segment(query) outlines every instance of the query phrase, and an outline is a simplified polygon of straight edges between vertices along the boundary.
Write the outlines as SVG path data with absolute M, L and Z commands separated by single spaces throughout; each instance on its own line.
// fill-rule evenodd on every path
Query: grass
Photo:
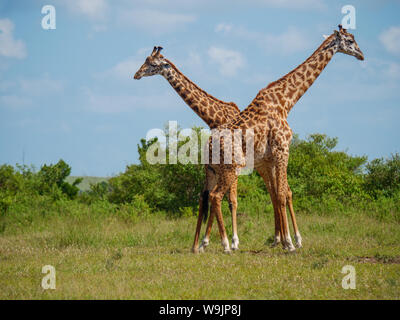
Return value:
M 287 254 L 281 248 L 269 248 L 273 229 L 272 211 L 254 215 L 241 214 L 238 219 L 240 243 L 240 250 L 230 255 L 223 254 L 215 224 L 210 245 L 204 254 L 195 255 L 190 252 L 195 229 L 196 217 L 169 218 L 161 214 L 139 217 L 117 212 L 112 208 L 90 207 L 71 202 L 63 206 L 54 206 L 45 210 L 33 206 L 30 214 L 19 217 L 11 212 L 2 217 L 2 227 L 0 233 L 0 299 L 400 299 L 400 224 L 376 219 L 361 213 L 349 215 L 339 213 L 332 215 L 298 214 L 298 222 L 303 237 L 304 247 L 293 254 Z M 41 281 L 44 276 L 41 272 L 43 265 L 53 265 L 56 270 L 56 290 L 42 290 Z M 344 290 L 341 285 L 344 276 L 341 272 L 344 265 L 353 265 L 356 271 L 356 290 Z M 226 215 L 225 222 L 230 232 L 230 218 Z

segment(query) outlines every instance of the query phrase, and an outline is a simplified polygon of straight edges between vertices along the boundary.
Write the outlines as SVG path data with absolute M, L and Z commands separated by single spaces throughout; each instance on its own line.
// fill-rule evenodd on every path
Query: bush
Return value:
M 178 212 L 183 208 L 191 207 L 193 210 L 197 210 L 200 193 L 202 190 L 204 182 L 204 172 L 203 165 L 197 164 L 168 164 L 168 157 L 167 164 L 149 164 L 146 159 L 146 152 L 152 144 L 157 143 L 157 139 L 146 142 L 143 138 L 138 148 L 140 164 L 127 166 L 125 172 L 109 180 L 111 191 L 108 198 L 112 203 L 130 203 L 138 195 L 143 196 L 143 199 L 155 209 L 173 212 Z M 179 142 L 178 149 L 187 141 Z M 168 146 L 165 151 L 168 156 Z
M 365 197 L 363 182 L 364 177 L 362 171 L 363 166 L 368 158 L 364 157 L 351 156 L 344 152 L 333 151 L 337 144 L 337 138 L 330 138 L 325 135 L 319 134 L 314 134 L 309 136 L 306 140 L 301 140 L 295 135 L 290 151 L 290 157 L 288 167 L 288 180 L 295 197 L 301 196 L 302 197 L 306 196 L 321 199 L 328 195 L 337 199 L 342 200 L 351 197 Z
M 44 216 L 48 209 L 58 205 L 60 214 L 67 213 L 70 208 L 79 208 L 76 212 L 82 212 L 81 208 L 87 208 L 87 212 L 118 214 L 133 220 L 140 216 L 146 216 L 160 212 L 178 216 L 190 216 L 197 213 L 199 197 L 204 183 L 204 166 L 200 164 L 158 164 L 152 165 L 146 161 L 146 153 L 157 140 L 146 141 L 143 138 L 138 146 L 139 164 L 128 165 L 124 173 L 103 182 L 91 185 L 89 191 L 80 192 L 77 186 L 83 179 L 77 179 L 71 184 L 65 181 L 71 171 L 70 166 L 62 160 L 55 164 L 43 165 L 37 173 L 33 167 L 0 165 L 0 218 L 19 212 L 20 216 L 15 219 L 29 223 L 31 218 L 30 211 L 38 212 Z M 330 214 L 334 212 L 347 213 L 358 210 L 389 221 L 400 221 L 400 155 L 396 154 L 387 159 L 375 159 L 368 163 L 366 157 L 351 156 L 345 152 L 335 151 L 338 138 L 331 138 L 321 134 L 314 134 L 302 140 L 295 136 L 290 147 L 290 157 L 288 167 L 288 181 L 293 193 L 294 206 L 296 211 Z M 238 211 L 254 214 L 261 214 L 273 210 L 268 192 L 261 177 L 254 171 L 251 175 L 240 176 L 238 186 Z M 183 151 L 182 146 L 186 145 L 187 141 L 180 141 L 177 145 L 178 150 Z M 223 212 L 228 213 L 228 205 L 223 203 Z M 162 151 L 168 156 L 169 144 Z M 195 128 L 199 139 L 200 128 Z
M 39 185 L 38 190 L 39 194 L 52 194 L 57 200 L 62 193 L 68 197 L 68 198 L 73 199 L 78 195 L 79 189 L 77 186 L 82 180 L 82 178 L 79 178 L 74 181 L 72 185 L 64 180 L 69 176 L 71 171 L 71 167 L 61 159 L 57 164 L 53 165 L 43 165 L 37 175 L 39 179 Z
M 371 162 L 366 165 L 366 169 L 367 173 L 365 179 L 364 187 L 367 192 L 376 199 L 380 196 L 391 197 L 395 194 L 400 192 L 400 155 L 396 153 L 386 160 L 382 158 L 372 160 Z

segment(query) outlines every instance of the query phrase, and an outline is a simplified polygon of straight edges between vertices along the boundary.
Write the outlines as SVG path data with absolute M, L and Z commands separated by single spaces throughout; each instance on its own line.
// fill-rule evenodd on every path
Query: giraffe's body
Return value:
M 292 136 L 292 132 L 286 120 L 288 114 L 294 105 L 313 83 L 337 51 L 355 56 L 362 61 L 363 55 L 354 40 L 353 36 L 340 27 L 340 32 L 336 31 L 322 43 L 320 47 L 302 64 L 280 79 L 270 84 L 259 92 L 250 105 L 231 121 L 218 127 L 219 130 L 228 129 L 233 134 L 235 130 L 245 131 L 249 129 L 254 130 L 254 166 L 263 178 L 269 191 L 274 208 L 276 227 L 276 237 L 281 236 L 283 247 L 291 251 L 295 250 L 290 237 L 286 212 L 286 200 L 288 196 L 287 167 L 289 156 L 289 147 Z M 213 136 L 209 141 L 210 163 L 212 163 L 212 153 L 218 151 L 221 164 L 210 164 L 217 176 L 217 183 L 210 195 L 211 209 L 211 221 L 213 216 L 217 217 L 218 224 L 223 246 L 226 252 L 230 251 L 222 216 L 221 207 L 222 198 L 232 184 L 237 178 L 238 172 L 245 162 L 246 145 L 241 141 L 234 140 L 232 150 L 239 150 L 239 154 L 232 158 L 232 164 L 223 164 L 224 154 L 224 138 L 217 135 L 216 139 L 221 139 L 218 148 L 213 147 Z M 281 239 L 275 239 L 276 243 Z

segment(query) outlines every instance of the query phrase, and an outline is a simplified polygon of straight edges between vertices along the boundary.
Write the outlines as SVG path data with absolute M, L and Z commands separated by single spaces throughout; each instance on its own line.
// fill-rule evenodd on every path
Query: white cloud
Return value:
M 235 75 L 238 70 L 242 68 L 246 65 L 246 61 L 240 52 L 223 48 L 213 46 L 209 48 L 207 53 L 211 60 L 219 65 L 219 69 L 220 73 L 226 76 L 231 76 Z
M 400 64 L 396 62 L 385 59 L 372 57 L 366 60 L 358 62 L 363 69 L 363 76 L 362 81 L 366 81 L 370 79 L 375 79 L 377 83 L 398 84 L 398 80 L 400 77 Z M 348 69 L 347 64 L 343 66 L 343 72 Z
M 388 77 L 397 79 L 400 78 L 400 64 L 392 62 L 390 64 L 389 62 L 388 69 L 387 67 L 386 73 L 388 76 Z
M 108 4 L 106 0 L 69 0 L 61 2 L 66 5 L 70 11 L 74 12 L 73 13 L 85 16 L 92 20 L 104 20 L 106 17 L 108 9 Z
M 59 94 L 63 92 L 64 86 L 62 82 L 58 80 L 51 79 L 48 75 L 45 75 L 37 78 L 23 78 L 11 81 L 0 81 L 0 92 L 4 93 L 0 97 L 0 105 L 9 108 L 19 108 L 32 106 L 33 104 L 40 105 L 39 99 L 46 99 L 50 96 Z
M 0 56 L 2 56 L 21 59 L 25 58 L 27 54 L 25 44 L 22 40 L 15 40 L 13 36 L 14 25 L 12 21 L 8 19 L 0 19 Z
M 32 100 L 29 98 L 21 96 L 14 94 L 9 94 L 11 95 L 6 95 L 0 96 L 0 106 L 11 108 L 20 108 L 27 107 L 32 105 Z
M 142 48 L 137 50 L 136 54 L 125 59 L 117 63 L 112 67 L 104 71 L 96 73 L 93 75 L 95 79 L 100 80 L 111 78 L 121 81 L 131 81 L 134 75 L 139 68 L 144 62 L 146 57 L 151 54 L 153 48 Z
M 153 8 L 175 10 L 189 9 L 198 11 L 199 10 L 211 10 L 215 8 L 223 8 L 227 6 L 258 6 L 290 9 L 299 10 L 318 10 L 326 8 L 326 5 L 323 0 L 295 0 L 297 1 L 289 0 L 249 0 L 245 1 L 241 0 L 201 0 L 203 1 L 195 0 L 171 0 L 167 1 L 163 0 L 146 0 L 146 5 Z M 127 6 L 140 6 L 145 1 L 133 0 L 123 0 L 123 3 Z
M 254 42 L 268 52 L 277 52 L 285 54 L 290 54 L 308 49 L 310 45 L 310 40 L 297 28 L 289 26 L 287 30 L 280 34 L 275 34 L 269 33 L 267 34 L 255 31 L 252 31 L 240 26 L 238 27 L 231 24 L 221 23 L 215 27 L 215 32 L 236 37 L 245 40 Z
M 215 32 L 219 32 L 228 33 L 232 30 L 233 26 L 232 24 L 221 23 L 219 24 L 215 27 Z
M 193 15 L 176 13 L 169 13 L 161 11 L 155 10 L 143 9 L 139 10 L 121 11 L 118 18 L 119 22 L 123 25 L 132 25 L 143 30 L 150 32 L 154 34 L 161 34 L 176 30 L 177 29 L 184 26 L 185 24 L 194 22 L 197 18 Z
M 53 79 L 50 79 L 48 75 L 44 75 L 43 77 L 37 78 L 24 78 L 19 80 L 19 87 L 22 94 L 30 96 L 47 96 L 53 94 L 57 94 L 63 91 L 63 85 L 61 81 Z
M 398 26 L 393 26 L 387 30 L 382 33 L 379 38 L 380 40 L 383 44 L 387 51 L 393 54 L 400 54 L 400 27 Z
M 266 47 L 274 51 L 280 51 L 286 54 L 290 54 L 296 52 L 302 51 L 308 48 L 310 43 L 308 38 L 307 38 L 297 29 L 293 27 L 289 27 L 287 31 L 279 35 L 267 34 L 264 41 Z
M 94 93 L 91 89 L 85 88 L 84 92 L 87 102 L 87 108 L 91 111 L 99 113 L 117 113 L 133 111 L 133 112 L 138 109 L 158 110 L 162 109 L 169 110 L 178 106 L 176 95 L 170 90 L 160 94 L 147 96 L 131 95 L 106 95 Z
M 258 3 L 264 5 L 272 7 L 280 8 L 297 9 L 305 9 L 309 10 L 314 9 L 318 9 L 316 10 L 322 9 L 326 7 L 323 1 L 324 0 L 295 0 L 297 1 L 289 0 L 253 0 L 252 2 Z
M 134 74 L 145 61 L 145 55 L 141 59 L 135 56 L 132 56 L 122 61 L 117 63 L 116 65 L 109 69 L 103 72 L 97 73 L 94 76 L 96 79 L 101 80 L 111 77 L 118 80 L 123 81 L 132 80 Z

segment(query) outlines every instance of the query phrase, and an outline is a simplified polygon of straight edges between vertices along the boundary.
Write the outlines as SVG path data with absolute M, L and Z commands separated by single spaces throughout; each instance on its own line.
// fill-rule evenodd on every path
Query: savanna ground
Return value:
M 280 248 L 271 248 L 274 226 L 272 205 L 262 179 L 255 173 L 238 178 L 238 221 L 240 250 L 230 255 L 223 254 L 216 224 L 206 253 L 195 255 L 191 253 L 199 200 L 204 180 L 204 167 L 196 164 L 180 164 L 152 165 L 147 162 L 146 154 L 154 141 L 141 140 L 138 146 L 139 164 L 128 165 L 123 173 L 108 178 L 86 177 L 70 177 L 71 167 L 61 159 L 57 164 L 42 165 L 40 170 L 25 166 L 0 165 L 0 299 L 400 299 L 400 154 L 395 154 L 388 158 L 371 160 L 335 150 L 338 139 L 315 133 L 303 141 L 297 137 L 292 141 L 288 171 L 288 180 L 293 193 L 294 206 L 303 240 L 303 247 L 291 255 Z M 48 264 L 56 268 L 56 289 L 45 290 L 41 287 L 43 277 L 42 268 Z M 356 274 L 356 289 L 342 288 L 343 266 L 354 266 Z M 222 206 L 227 230 L 232 229 L 227 201 Z
M 67 205 L 55 205 L 43 211 L 39 203 L 23 216 L 4 219 L 0 236 L 0 299 L 400 299 L 400 225 L 360 213 L 337 212 L 336 214 L 320 212 L 298 214 L 298 222 L 303 237 L 304 247 L 293 254 L 286 253 L 280 248 L 270 248 L 273 230 L 273 213 L 270 205 L 254 214 L 240 213 L 238 219 L 240 250 L 230 255 L 223 254 L 216 225 L 214 227 L 210 245 L 205 253 L 196 255 L 190 252 L 195 229 L 196 217 L 171 218 L 162 214 L 131 216 L 128 207 L 125 213 L 114 214 L 107 205 L 89 207 L 74 202 Z M 42 290 L 41 281 L 44 276 L 41 272 L 44 265 L 53 265 L 56 270 L 56 290 Z M 342 280 L 345 275 L 341 272 L 344 265 L 353 265 L 356 271 L 356 289 L 342 289 Z M 231 227 L 229 214 L 224 206 L 226 228 Z

